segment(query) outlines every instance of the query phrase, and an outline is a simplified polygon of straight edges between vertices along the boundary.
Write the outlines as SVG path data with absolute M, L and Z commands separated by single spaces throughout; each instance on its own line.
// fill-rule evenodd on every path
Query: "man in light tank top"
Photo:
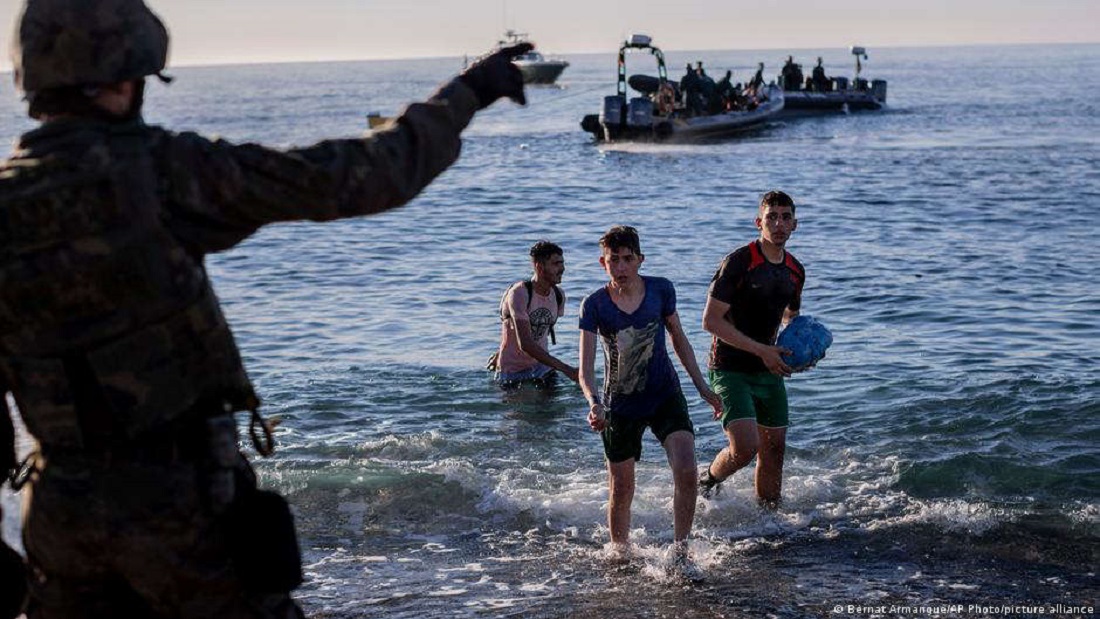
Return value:
M 548 345 L 557 319 L 564 315 L 565 297 L 559 286 L 565 269 L 563 252 L 560 246 L 548 241 L 537 241 L 530 250 L 533 272 L 532 279 L 517 282 L 508 289 L 501 302 L 501 341 L 496 360 L 497 380 L 504 386 L 512 386 L 527 381 L 543 383 L 551 380 L 557 371 L 573 381 L 577 381 L 577 370 L 548 353 Z

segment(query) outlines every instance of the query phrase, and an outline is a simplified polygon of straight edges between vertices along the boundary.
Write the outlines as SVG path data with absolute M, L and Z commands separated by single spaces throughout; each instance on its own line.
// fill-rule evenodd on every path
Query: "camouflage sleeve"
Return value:
M 460 136 L 479 106 L 472 90 L 457 79 L 446 84 L 426 102 L 412 104 L 389 126 L 360 139 L 327 140 L 309 147 L 281 151 L 254 144 L 237 145 L 192 134 L 173 134 L 162 131 L 153 141 L 163 183 L 167 223 L 179 239 L 203 254 L 228 249 L 267 223 L 295 220 L 323 221 L 381 212 L 407 203 L 459 157 Z

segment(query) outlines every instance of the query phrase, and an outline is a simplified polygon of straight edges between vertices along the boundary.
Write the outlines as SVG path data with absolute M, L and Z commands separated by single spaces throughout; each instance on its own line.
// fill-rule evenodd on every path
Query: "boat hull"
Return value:
M 882 80 L 874 80 L 870 89 L 847 89 L 821 92 L 802 90 L 785 92 L 786 103 L 782 115 L 786 117 L 792 116 L 837 113 L 848 111 L 878 110 L 884 107 L 886 102 L 886 82 Z
M 581 124 L 582 128 L 593 135 L 597 141 L 638 141 L 685 142 L 711 140 L 732 137 L 775 118 L 784 108 L 785 100 L 782 90 L 776 87 L 769 87 L 768 98 L 754 110 L 725 112 L 711 115 L 690 117 L 666 117 L 654 116 L 650 123 L 605 123 L 596 115 L 585 116 Z
M 541 62 L 514 62 L 521 72 L 525 84 L 551 84 L 555 82 L 569 65 L 567 61 L 545 61 Z

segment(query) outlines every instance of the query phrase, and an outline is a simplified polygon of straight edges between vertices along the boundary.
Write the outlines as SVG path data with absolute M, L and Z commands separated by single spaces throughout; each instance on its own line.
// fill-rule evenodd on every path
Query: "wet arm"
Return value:
M 721 417 L 723 404 L 720 397 L 713 392 L 703 377 L 690 342 L 683 330 L 678 314 L 674 312 L 665 318 L 666 327 L 674 349 L 683 366 L 691 378 L 696 389 L 700 395 L 713 409 L 713 416 L 716 420 Z
M 717 338 L 729 345 L 760 357 L 769 371 L 776 375 L 789 376 L 791 372 L 790 367 L 781 359 L 782 348 L 763 344 L 754 340 L 739 330 L 733 323 L 726 319 L 730 305 L 713 297 L 708 297 L 703 316 L 703 328 Z
M 582 329 L 580 333 L 578 378 L 585 399 L 591 404 L 599 401 L 595 379 L 594 365 L 597 334 Z
M 579 371 L 579 382 L 583 393 L 589 404 L 589 411 L 587 419 L 590 426 L 594 431 L 603 431 L 606 426 L 606 413 L 596 391 L 594 367 L 597 334 L 593 332 L 582 329 L 580 334 Z
M 574 381 L 578 381 L 578 374 L 577 370 L 548 353 L 534 338 L 532 334 L 529 320 L 522 314 L 514 313 L 512 318 L 509 322 L 508 328 L 514 329 L 517 336 L 520 350 L 537 361 L 562 373 Z
M 691 378 L 697 390 L 701 392 L 708 387 L 699 367 L 692 347 L 683 329 L 678 313 L 674 312 L 665 318 L 665 325 L 674 350 L 682 365 Z
M 729 304 L 718 300 L 713 297 L 708 297 L 703 316 L 703 325 L 704 330 L 731 346 L 746 351 L 760 357 L 764 345 L 754 340 L 737 329 L 733 323 L 725 318 L 730 308 Z

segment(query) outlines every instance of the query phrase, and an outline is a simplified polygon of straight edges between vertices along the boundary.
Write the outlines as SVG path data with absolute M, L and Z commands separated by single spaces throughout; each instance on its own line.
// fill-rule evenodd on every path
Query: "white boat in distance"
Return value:
M 513 59 L 513 63 L 519 68 L 526 84 L 553 84 L 569 65 L 567 61 L 560 59 L 547 59 L 535 49 Z M 505 32 L 505 38 L 497 43 L 500 48 L 512 46 L 529 41 L 528 35 L 510 29 Z

